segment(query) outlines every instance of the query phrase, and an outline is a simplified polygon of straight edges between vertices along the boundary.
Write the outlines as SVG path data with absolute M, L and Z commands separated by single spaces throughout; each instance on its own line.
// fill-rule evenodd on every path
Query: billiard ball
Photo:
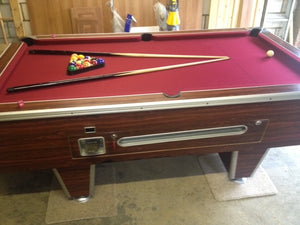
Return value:
M 16 103 L 18 103 L 19 108 L 23 108 L 25 105 L 24 101 L 22 100 L 20 100 Z
M 268 50 L 266 54 L 267 54 L 268 57 L 273 57 L 274 55 L 274 51 L 272 50 Z

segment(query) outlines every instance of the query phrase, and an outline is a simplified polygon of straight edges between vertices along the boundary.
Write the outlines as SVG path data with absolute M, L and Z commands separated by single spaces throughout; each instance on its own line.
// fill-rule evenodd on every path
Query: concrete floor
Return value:
M 300 223 L 300 147 L 271 149 L 262 165 L 277 188 L 279 193 L 273 196 L 221 202 L 216 201 L 213 196 L 199 166 L 197 156 L 188 156 L 172 158 L 141 160 L 132 162 L 112 163 L 105 165 L 116 168 L 116 182 L 120 191 L 115 195 L 118 199 L 117 215 L 112 217 L 89 219 L 69 222 L 57 223 L 57 225 L 159 225 L 248 225 L 295 225 Z M 9 174 L 0 174 L 0 225 L 44 225 L 50 188 L 53 175 L 51 171 Z M 159 181 L 155 188 L 147 189 L 147 183 Z M 169 186 L 168 180 L 172 180 L 173 186 Z

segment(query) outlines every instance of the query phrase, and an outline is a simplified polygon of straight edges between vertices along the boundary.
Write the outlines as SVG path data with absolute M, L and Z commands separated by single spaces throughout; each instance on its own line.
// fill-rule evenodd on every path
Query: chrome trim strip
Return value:
M 89 115 L 98 115 L 112 113 L 134 112 L 156 110 L 178 109 L 189 108 L 202 107 L 217 106 L 241 104 L 257 103 L 281 101 L 292 100 L 300 100 L 300 91 L 295 91 L 293 92 L 258 94 L 250 95 L 228 96 L 222 97 L 200 98 L 196 99 L 174 100 L 150 102 L 105 105 L 81 107 L 55 108 L 51 109 L 31 110 L 26 110 L 7 112 L 0 112 L 0 121 L 11 121 L 35 119 L 49 118 L 66 117 Z
M 236 179 L 236 172 L 238 157 L 239 151 L 233 151 L 231 155 L 231 158 L 229 171 L 228 173 L 229 179 L 233 180 Z
M 181 131 L 161 133 L 133 136 L 123 137 L 118 140 L 118 145 L 122 147 L 128 147 L 144 145 L 163 143 L 181 141 L 195 140 L 202 139 L 219 137 L 232 136 L 241 135 L 247 132 L 248 128 L 244 125 L 237 125 L 239 126 L 216 127 L 215 128 L 201 129 Z

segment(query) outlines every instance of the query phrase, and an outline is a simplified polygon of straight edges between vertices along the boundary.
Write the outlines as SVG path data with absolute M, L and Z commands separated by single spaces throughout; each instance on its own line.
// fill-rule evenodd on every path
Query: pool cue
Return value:
M 192 66 L 220 61 L 227 60 L 231 58 L 227 57 L 226 58 L 214 59 L 202 61 L 193 62 L 180 64 L 171 65 L 151 68 L 134 70 L 109 74 L 99 75 L 89 77 L 85 77 L 70 79 L 54 81 L 25 85 L 12 87 L 7 89 L 7 92 L 10 93 L 35 89 L 48 87 L 62 85 L 89 81 L 102 79 L 109 78 L 117 77 L 134 75 L 147 73 L 160 71 L 173 69 L 185 67 Z
M 198 55 L 186 55 L 166 54 L 158 54 L 138 53 L 122 53 L 102 52 L 91 52 L 79 51 L 59 50 L 46 50 L 32 49 L 34 50 L 29 50 L 29 53 L 32 54 L 53 55 L 71 55 L 75 53 L 78 54 L 94 56 L 110 56 L 129 57 L 133 57 L 162 58 L 224 58 L 228 56 L 218 56 Z

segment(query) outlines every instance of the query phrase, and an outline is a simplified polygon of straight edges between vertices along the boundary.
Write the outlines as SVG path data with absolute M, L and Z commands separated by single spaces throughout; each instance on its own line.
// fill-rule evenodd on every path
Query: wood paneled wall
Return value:
M 202 28 L 203 8 L 203 0 L 187 0 L 183 1 L 181 0 L 179 1 L 180 9 L 181 29 L 184 30 L 189 30 L 198 29 L 198 30 Z
M 67 34 L 74 33 L 74 29 L 72 29 L 72 21 L 70 13 L 71 8 L 88 7 L 99 7 L 102 19 L 99 23 L 102 23 L 103 28 L 103 32 L 112 32 L 113 30 L 112 24 L 113 16 L 111 9 L 111 0 L 27 0 L 29 13 L 30 14 L 32 31 L 33 35 L 50 34 Z M 138 22 L 135 26 L 153 26 L 157 25 L 157 21 L 155 19 L 153 7 L 158 0 L 114 0 L 114 8 L 125 21 L 128 13 L 134 15 Z M 181 29 L 201 29 L 203 0 L 179 0 L 180 8 Z M 166 5 L 167 0 L 159 0 L 162 4 Z
M 17 35 L 19 37 L 23 37 L 25 36 L 25 32 L 22 21 L 21 15 L 21 11 L 20 6 L 17 0 L 10 0 L 10 4 L 14 21 L 15 26 Z
M 27 0 L 28 8 L 30 16 L 31 22 L 32 33 L 35 35 L 48 34 L 69 34 L 73 33 L 71 17 L 70 12 L 71 8 L 82 7 L 99 7 L 102 17 L 102 21 L 98 21 L 103 24 L 103 28 L 104 32 L 112 32 L 112 14 L 107 0 Z
M 101 32 L 113 32 L 113 14 L 111 8 L 111 4 L 113 1 L 113 6 L 117 13 L 125 20 L 128 13 L 132 14 L 137 20 L 136 26 L 153 26 L 157 25 L 153 7 L 158 0 L 27 0 L 29 13 L 30 13 L 32 30 L 33 34 L 67 34 L 76 33 L 76 30 L 72 29 L 72 21 L 70 13 L 72 8 L 89 7 L 93 8 L 98 7 L 100 14 L 99 22 L 101 27 Z M 260 21 L 263 8 L 264 0 L 234 0 L 211 0 L 209 18 L 209 29 L 223 28 L 250 27 L 259 26 Z M 179 13 L 181 21 L 181 30 L 202 29 L 202 20 L 203 0 L 179 0 L 180 9 Z M 162 4 L 166 5 L 168 0 L 159 0 Z
M 136 26 L 153 26 L 157 25 L 157 21 L 155 19 L 153 7 L 156 2 L 161 2 L 166 7 L 168 0 L 142 0 L 144 1 L 138 0 L 114 0 L 115 5 L 113 5 L 122 18 L 126 18 L 128 13 L 132 14 L 137 20 Z M 181 30 L 201 29 L 202 21 L 202 16 L 203 0 L 179 0 L 179 12 L 181 23 Z
M 228 0 L 211 0 L 211 3 L 209 17 L 209 29 L 226 28 L 248 27 L 252 27 L 259 26 L 260 24 L 264 3 L 264 0 L 234 0 L 236 1 Z
M 126 19 L 128 13 L 132 14 L 135 18 L 137 22 L 136 26 L 153 26 L 156 24 L 153 7 L 156 1 L 157 0 L 114 0 L 114 8 L 121 17 L 125 20 L 125 17 Z

